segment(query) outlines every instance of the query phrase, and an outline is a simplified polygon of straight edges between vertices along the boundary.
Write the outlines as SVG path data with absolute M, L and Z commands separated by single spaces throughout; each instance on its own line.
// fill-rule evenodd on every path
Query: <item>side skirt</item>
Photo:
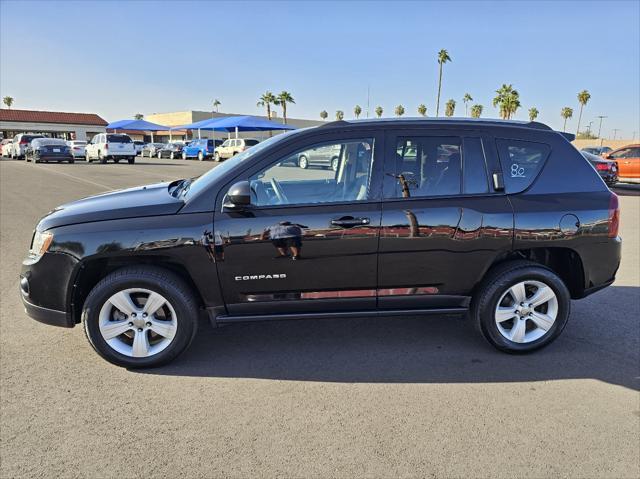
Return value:
M 262 321 L 281 320 L 324 319 L 347 318 L 372 317 L 406 316 L 458 315 L 467 313 L 468 308 L 461 307 L 457 308 L 423 309 L 406 309 L 384 310 L 360 311 L 331 312 L 315 313 L 300 313 L 249 315 L 234 316 L 224 315 L 215 315 L 212 310 L 214 308 L 209 308 L 209 316 L 212 324 L 218 323 L 219 324 Z

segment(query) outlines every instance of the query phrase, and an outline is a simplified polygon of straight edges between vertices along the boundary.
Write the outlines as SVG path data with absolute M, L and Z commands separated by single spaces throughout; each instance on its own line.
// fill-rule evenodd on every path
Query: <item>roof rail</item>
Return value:
M 322 124 L 319 128 L 322 128 L 332 126 L 336 126 L 347 125 L 350 123 L 349 122 L 342 120 L 335 120 L 337 121 L 333 121 Z

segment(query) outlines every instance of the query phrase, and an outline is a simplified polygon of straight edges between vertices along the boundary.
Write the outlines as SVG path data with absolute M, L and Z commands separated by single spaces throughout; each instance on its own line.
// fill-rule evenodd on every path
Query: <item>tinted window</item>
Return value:
M 463 145 L 463 192 L 466 194 L 480 194 L 489 192 L 486 164 L 482 140 L 479 138 L 465 138 Z
M 550 151 L 550 147 L 545 144 L 525 141 L 505 139 L 496 140 L 500 158 L 505 186 L 506 193 L 515 193 L 523 191 L 531 185 L 543 166 Z
M 314 145 L 286 156 L 250 178 L 252 193 L 252 203 L 258 206 L 308 204 L 362 201 L 368 198 L 369 187 L 374 149 L 374 140 L 370 138 L 364 139 L 351 139 L 333 143 L 339 152 L 338 168 L 334 171 L 332 167 L 311 167 L 301 168 L 298 161 L 301 156 L 309 156 L 311 150 L 322 145 Z
M 107 135 L 107 142 L 112 143 L 130 143 L 132 142 L 131 138 L 125 135 Z
M 253 146 L 259 143 L 258 140 L 254 140 L 248 139 L 250 140 L 245 140 L 245 145 L 248 146 Z
M 397 140 L 396 151 L 396 187 L 393 197 L 414 197 L 447 196 L 460 194 L 461 176 L 461 140 L 457 137 L 402 137 Z
M 630 148 L 630 150 L 628 154 L 627 153 L 627 158 L 635 158 L 640 157 L 640 148 L 638 147 L 632 147 L 634 148 Z
M 624 148 L 626 149 L 620 150 L 612 154 L 611 155 L 612 158 L 623 158 L 627 157 L 627 156 L 630 151 L 630 149 L 628 148 Z

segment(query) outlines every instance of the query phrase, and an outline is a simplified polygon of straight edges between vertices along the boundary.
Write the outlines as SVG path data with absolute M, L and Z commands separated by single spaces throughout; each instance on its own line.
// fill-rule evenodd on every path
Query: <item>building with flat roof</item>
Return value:
M 0 109 L 0 133 L 3 138 L 12 138 L 19 133 L 37 133 L 56 138 L 61 138 L 67 140 L 86 140 L 92 138 L 95 134 L 104 133 L 107 122 L 96 114 L 29 110 L 11 109 Z

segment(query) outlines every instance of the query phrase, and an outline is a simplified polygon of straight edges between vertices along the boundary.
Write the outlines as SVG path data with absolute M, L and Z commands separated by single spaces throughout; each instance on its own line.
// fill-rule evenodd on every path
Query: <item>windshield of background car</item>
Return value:
M 292 130 L 278 135 L 259 143 L 253 147 L 246 150 L 225 161 L 219 165 L 214 167 L 204 174 L 194 179 L 187 192 L 184 197 L 193 197 L 203 190 L 216 179 L 224 175 L 240 164 L 244 161 L 260 153 L 269 147 L 275 145 L 281 141 L 285 141 L 302 130 Z

